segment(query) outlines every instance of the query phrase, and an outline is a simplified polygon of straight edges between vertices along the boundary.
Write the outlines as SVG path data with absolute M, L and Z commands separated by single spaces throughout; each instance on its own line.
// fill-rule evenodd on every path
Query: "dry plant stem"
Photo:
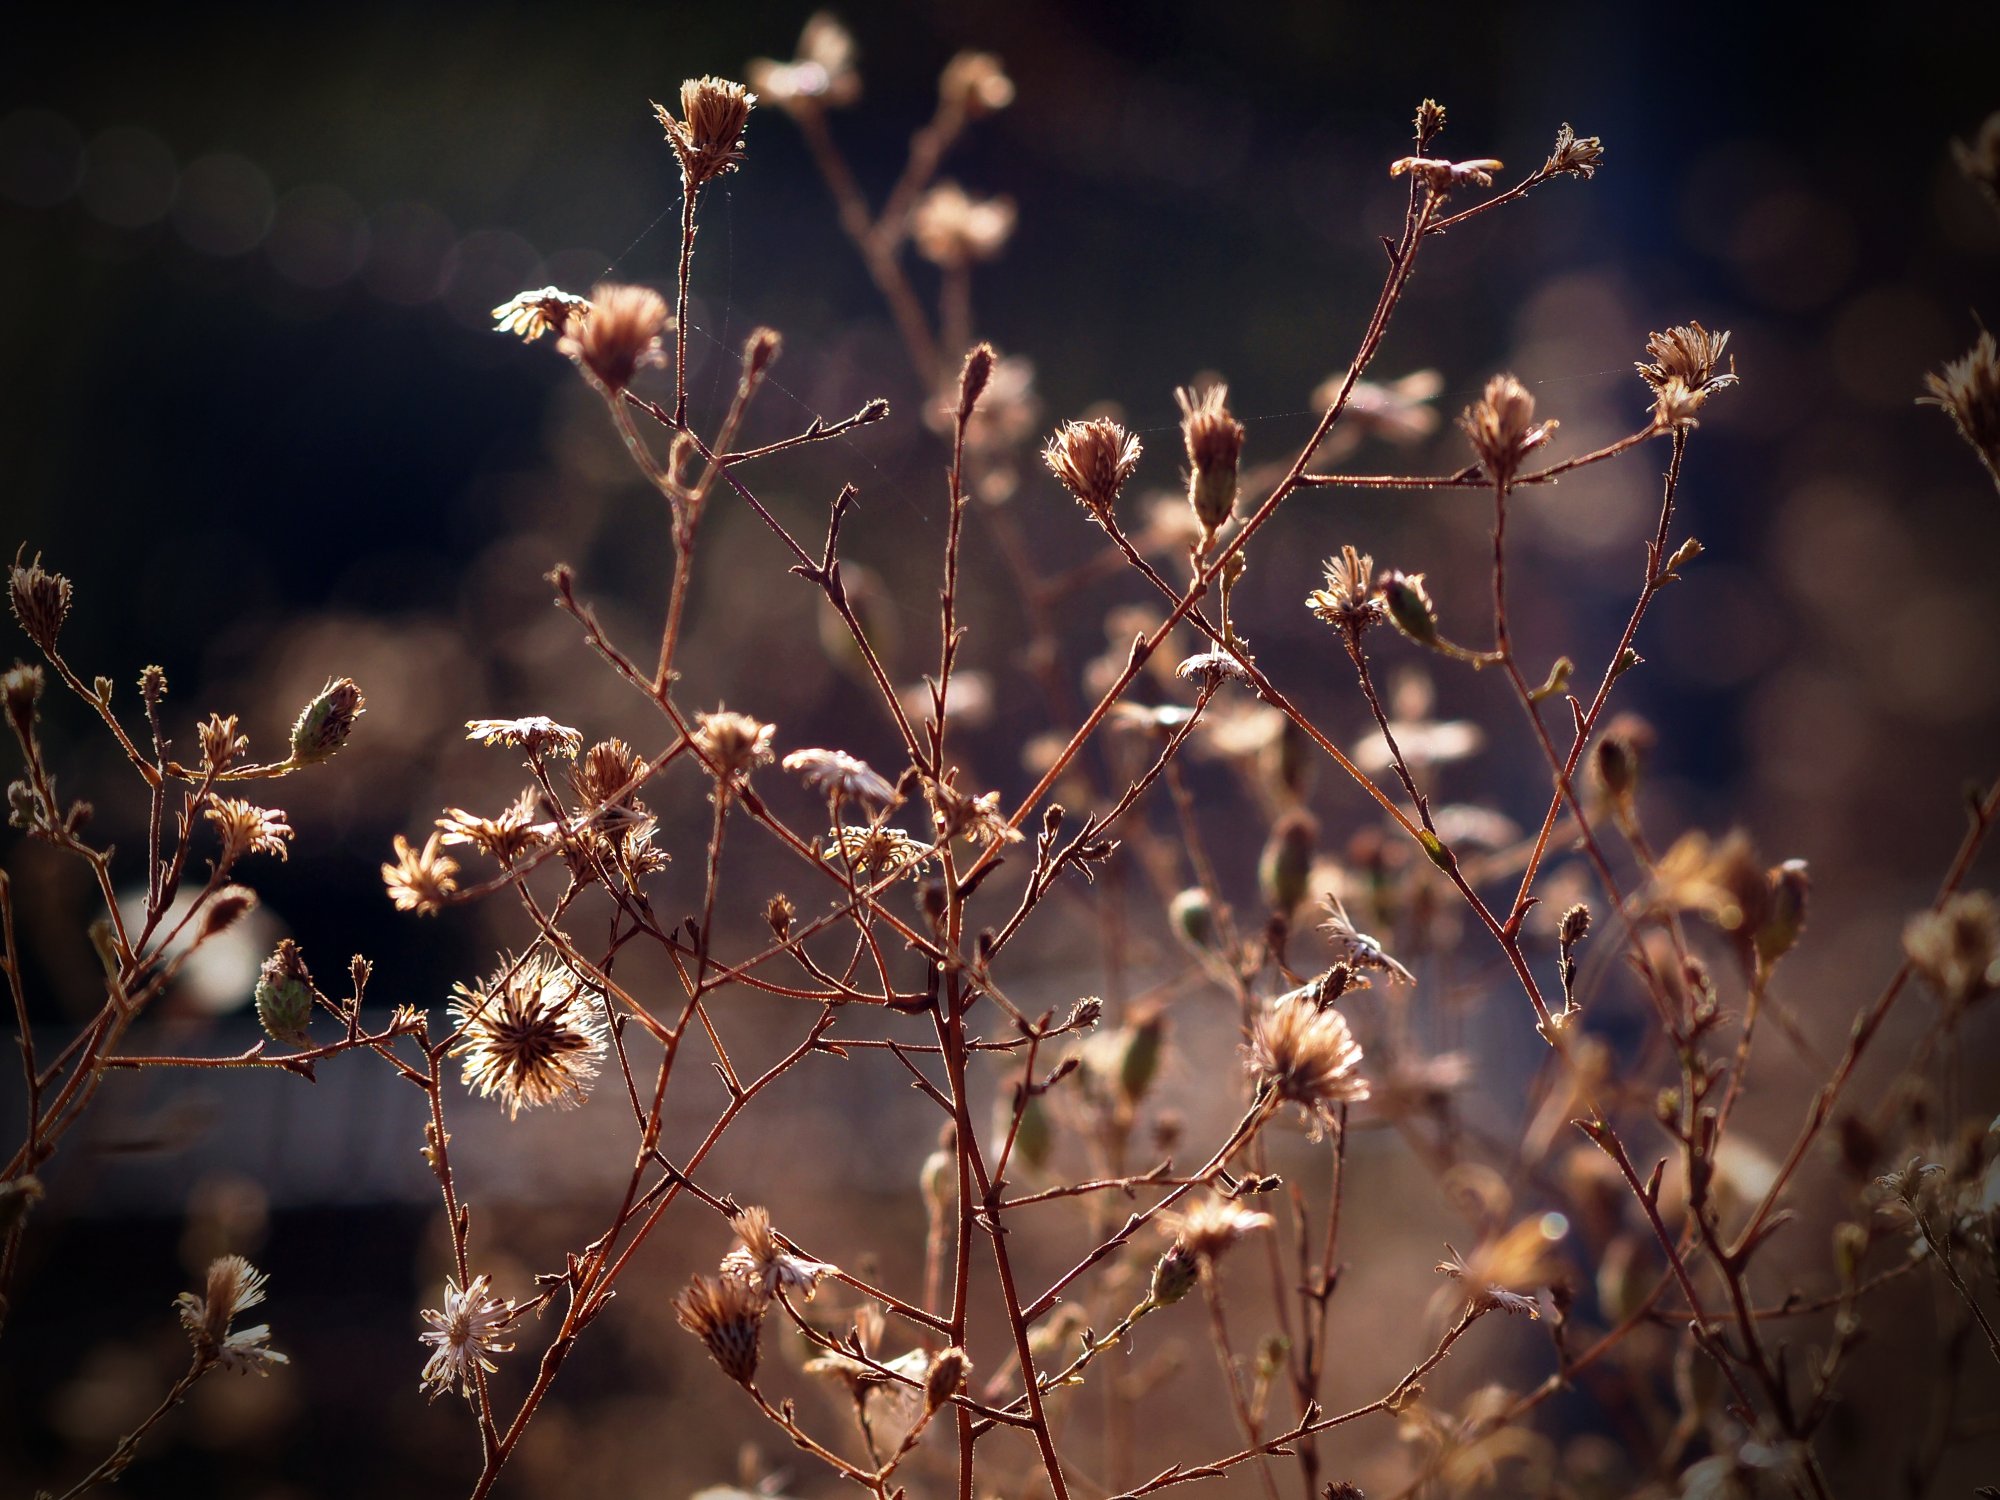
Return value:
M 58 1500 L 73 1500 L 102 1483 L 113 1482 L 128 1468 L 135 1457 L 139 1443 L 168 1413 L 185 1400 L 197 1382 L 214 1367 L 214 1360 L 197 1353 L 188 1368 L 170 1388 L 159 1404 L 130 1432 L 120 1438 L 110 1454 L 92 1471 L 60 1496 Z
M 1223 1373 L 1234 1413 L 1245 1442 L 1253 1449 L 1261 1448 L 1262 1436 L 1259 1423 L 1242 1386 L 1241 1371 L 1228 1332 L 1227 1321 L 1212 1266 L 1201 1275 L 1201 1288 L 1217 1359 Z M 1256 1471 L 1267 1500 L 1277 1500 L 1278 1488 L 1270 1466 L 1270 1455 L 1260 1451 Z
M 1980 1305 L 1975 1294 L 1963 1279 L 1954 1262 L 1950 1246 L 1939 1239 L 1932 1227 L 1926 1214 L 1915 1214 L 1915 1221 L 1924 1244 L 1981 1331 L 1996 1362 L 2000 1362 L 2000 1336 Z
M 678 260 L 675 323 L 675 401 L 672 425 L 677 429 L 685 429 L 688 393 L 686 358 L 691 264 L 696 235 L 695 212 L 699 188 L 684 169 L 680 251 Z

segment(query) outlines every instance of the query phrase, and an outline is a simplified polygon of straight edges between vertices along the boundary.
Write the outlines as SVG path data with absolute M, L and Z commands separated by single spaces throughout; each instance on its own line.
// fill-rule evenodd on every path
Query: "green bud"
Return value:
M 1260 859 L 1259 878 L 1262 893 L 1273 913 L 1288 914 L 1297 909 L 1306 899 L 1312 861 L 1317 841 L 1318 827 L 1316 820 L 1302 809 L 1294 808 L 1282 815 L 1274 826 Z
M 255 1004 L 260 1023 L 273 1040 L 290 1046 L 303 1046 L 307 1041 L 314 996 L 311 976 L 295 943 L 288 938 L 282 940 L 262 966 L 254 994 Z
M 301 764 L 317 763 L 330 757 L 347 742 L 356 720 L 364 710 L 365 699 L 351 678 L 330 679 L 323 689 L 301 712 L 292 730 L 290 746 L 292 760 Z
M 1015 1140 L 1013 1156 L 1032 1170 L 1039 1171 L 1049 1160 L 1053 1143 L 1053 1129 L 1046 1105 L 1038 1093 L 1030 1096 L 1023 1107 Z
M 1209 950 L 1215 945 L 1216 935 L 1213 910 L 1206 892 L 1196 886 L 1179 892 L 1169 904 L 1169 917 L 1176 934 L 1190 947 L 1197 950 Z
M 1852 1222 L 1843 1222 L 1836 1226 L 1833 1235 L 1834 1258 L 1843 1286 L 1852 1286 L 1858 1281 L 1860 1266 L 1868 1247 L 1868 1232 L 1862 1225 Z
M 1384 573 L 1379 582 L 1380 591 L 1395 627 L 1417 644 L 1428 646 L 1435 645 L 1438 639 L 1435 608 L 1425 588 L 1422 574 L 1411 575 L 1392 570 Z
M 1162 1256 L 1153 1269 L 1149 1290 L 1149 1300 L 1156 1306 L 1170 1306 L 1186 1297 L 1199 1281 L 1199 1263 L 1197 1258 L 1177 1241 Z
M 1126 1100 L 1135 1105 L 1143 1100 L 1157 1074 L 1162 1053 L 1166 1023 L 1163 1013 L 1153 1010 L 1122 1029 L 1118 1071 L 1119 1088 Z
M 1766 918 L 1755 936 L 1759 958 L 1768 966 L 1784 956 L 1796 943 L 1805 923 L 1810 885 L 1808 867 L 1803 859 L 1791 859 L 1769 871 L 1770 899 Z

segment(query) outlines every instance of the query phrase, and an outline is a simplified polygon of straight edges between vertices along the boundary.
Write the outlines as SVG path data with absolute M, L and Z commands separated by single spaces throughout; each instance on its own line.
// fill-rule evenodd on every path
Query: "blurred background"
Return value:
M 1729 331 L 1743 384 L 1706 409 L 1681 488 L 1683 525 L 1709 552 L 1659 604 L 1621 697 L 1661 731 L 1648 797 L 1656 836 L 1745 826 L 1767 857 L 1810 860 L 1816 909 L 1787 992 L 1810 1038 L 1836 1049 L 1962 832 L 1962 787 L 1993 775 L 2000 732 L 1995 494 L 1920 382 L 2000 315 L 2000 218 L 1951 161 L 2000 101 L 2000 19 L 1966 4 L 1876 34 L 1744 7 L 1544 12 L 1329 4 L 1096 8 L 1014 3 L 848 5 L 866 92 L 831 128 L 879 205 L 957 49 L 999 53 L 1019 96 L 954 150 L 945 175 L 1018 206 L 1012 242 L 973 282 L 977 332 L 1032 363 L 1038 431 L 1089 408 L 1118 411 L 1148 444 L 1140 489 L 1176 486 L 1174 387 L 1209 371 L 1227 379 L 1253 464 L 1290 457 L 1361 332 L 1404 197 L 1386 174 L 1427 94 L 1450 110 L 1442 151 L 1532 169 L 1564 122 L 1605 140 L 1606 164 L 1431 245 L 1374 374 L 1439 373 L 1439 433 L 1417 449 L 1365 448 L 1354 466 L 1448 472 L 1466 461 L 1450 420 L 1496 369 L 1518 373 L 1573 453 L 1638 427 L 1648 400 L 1632 369 L 1649 331 L 1692 319 Z M 151 1050 L 234 1051 L 255 1038 L 248 979 L 277 934 L 292 933 L 325 979 L 358 950 L 377 962 L 371 1000 L 438 1006 L 525 934 L 497 905 L 422 924 L 391 912 L 376 872 L 395 832 L 421 833 L 444 804 L 494 811 L 520 789 L 513 757 L 463 742 L 464 719 L 534 713 L 649 744 L 658 732 L 550 605 L 545 570 L 566 560 L 614 634 L 636 645 L 656 633 L 669 562 L 665 518 L 566 360 L 492 332 L 489 309 L 526 287 L 672 279 L 679 181 L 649 107 L 688 76 L 788 56 L 811 6 L 352 6 L 332 10 L 59 8 L 14 21 L 0 68 L 0 275 L 10 290 L 0 360 L 1 533 L 76 581 L 66 654 L 132 702 L 141 665 L 167 669 L 171 733 L 232 710 L 265 753 L 328 675 L 357 678 L 369 712 L 333 766 L 283 784 L 297 847 L 258 878 L 265 925 L 172 1000 Z M 269 1319 L 294 1365 L 270 1381 L 211 1381 L 121 1482 L 130 1495 L 434 1494 L 461 1488 L 477 1456 L 462 1409 L 417 1403 L 417 1320 L 444 1271 L 434 1191 L 417 1153 L 421 1098 L 352 1059 L 311 1087 L 277 1076 L 119 1077 L 50 1177 L 0 1359 L 0 1471 L 10 1492 L 70 1482 L 151 1404 L 178 1357 L 170 1301 L 221 1248 L 273 1271 Z M 894 333 L 793 123 L 760 109 L 743 168 L 704 199 L 691 342 L 695 409 L 716 420 L 752 326 L 781 329 L 786 351 L 750 425 L 760 442 L 888 395 L 892 420 L 761 470 L 758 493 L 808 537 L 843 480 L 862 488 L 847 555 L 872 569 L 892 669 L 914 684 L 933 658 L 945 456 Z M 739 1442 L 768 1439 L 704 1370 L 665 1306 L 682 1273 L 725 1248 L 719 1224 L 693 1215 L 570 1366 L 503 1491 L 675 1495 L 735 1478 Z M 1265 667 L 1323 722 L 1361 740 L 1367 713 L 1299 601 L 1344 542 L 1428 578 L 1447 632 L 1481 638 L 1490 514 L 1477 496 L 1305 495 L 1264 533 L 1236 613 Z M 780 749 L 830 743 L 887 762 L 894 741 L 822 640 L 811 594 L 753 518 L 720 504 L 706 530 L 680 700 L 777 721 Z M 782 1111 L 726 1148 L 719 1180 L 836 1183 L 782 1221 L 817 1252 L 908 1282 L 922 1255 L 915 1181 L 933 1126 L 893 1070 L 808 1070 Z M 1533 660 L 1570 650 L 1593 682 L 1635 593 L 1659 484 L 1656 450 L 1536 493 L 1519 507 L 1520 635 Z M 464 1157 L 504 1285 L 556 1264 L 623 1181 L 627 1148 L 581 1113 L 516 1127 L 465 1106 Z M 968 655 L 990 702 L 960 746 L 969 781 L 1014 797 L 1033 783 L 1019 745 L 1055 723 L 1025 662 L 1021 603 L 990 551 L 968 569 Z M 85 882 L 12 834 L 5 848 L 38 1015 L 52 1029 L 95 1006 Z M 1386 1206 L 1352 1243 L 1356 1345 L 1371 1341 L 1367 1289 L 1427 1266 L 1449 1220 L 1387 1141 L 1357 1155 L 1355 1193 Z M 1539 816 L 1548 779 L 1498 681 L 1441 679 L 1433 717 L 1485 726 L 1485 753 L 1455 781 L 1518 823 Z M 141 848 L 143 799 L 76 706 L 51 699 L 43 726 L 67 793 L 92 798 L 104 837 Z M 1013 992 L 1052 1006 L 1121 985 L 1080 922 L 1016 962 Z M 1001 504 L 1051 567 L 1087 555 L 1093 535 L 1038 465 Z M 1108 610 L 1152 601 L 1125 579 L 1065 604 L 1059 642 L 1073 684 L 1106 649 Z M 707 808 L 687 782 L 654 806 L 676 860 L 660 907 L 694 899 Z M 1798 1119 L 1803 1065 L 1776 1049 L 1751 1124 L 1781 1149 Z M 1217 796 L 1211 838 L 1223 884 L 1254 901 L 1257 847 Z M 1539 1045 L 1506 1007 L 1474 1040 L 1502 1077 Z M 1314 802 L 1335 850 L 1371 821 L 1351 790 L 1323 777 Z M 730 931 L 744 934 L 785 870 L 750 851 Z M 1366 1400 L 1420 1353 L 1407 1339 L 1357 1359 L 1351 1394 Z M 1212 1021 L 1181 1032 L 1184 1088 L 1231 1042 Z M 1232 1447 L 1226 1413 L 1195 1406 L 1184 1459 Z M 1497 1337 L 1462 1380 L 1540 1378 Z M 1981 1016 L 1966 1057 L 1992 1063 L 1993 1024 Z M 856 1222 L 893 1226 L 888 1241 L 853 1249 Z M 1194 1140 L 1229 1103 L 1186 1108 Z M 1970 1065 L 1967 1107 L 2000 1103 Z

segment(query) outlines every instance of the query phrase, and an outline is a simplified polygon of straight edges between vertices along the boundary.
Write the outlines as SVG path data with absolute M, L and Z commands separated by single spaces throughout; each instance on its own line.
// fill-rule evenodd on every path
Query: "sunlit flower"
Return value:
M 1391 163 L 1389 171 L 1392 178 L 1408 175 L 1420 182 L 1436 197 L 1441 198 L 1453 190 L 1470 185 L 1489 188 L 1492 184 L 1492 174 L 1502 168 L 1503 163 L 1495 159 L 1478 159 L 1459 162 L 1414 156 L 1399 159 Z
M 420 1386 L 433 1400 L 455 1387 L 469 1400 L 475 1393 L 479 1368 L 491 1373 L 498 1368 L 488 1356 L 513 1349 L 513 1341 L 502 1338 L 515 1312 L 510 1303 L 491 1295 L 488 1275 L 478 1274 L 462 1290 L 448 1277 L 441 1310 L 423 1309 L 421 1316 L 430 1327 L 418 1337 L 433 1348 L 422 1372 Z
M 450 1053 L 464 1058 L 464 1083 L 483 1097 L 499 1097 L 512 1120 L 523 1109 L 552 1103 L 568 1109 L 586 1098 L 608 1044 L 599 1000 L 560 959 L 541 951 L 522 962 L 505 962 L 482 989 L 457 986 L 450 1013 L 463 1034 Z
M 735 170 L 744 154 L 740 137 L 757 97 L 741 84 L 712 76 L 683 81 L 680 94 L 681 118 L 677 118 L 666 108 L 656 103 L 652 106 L 680 161 L 685 182 L 690 191 L 723 174 Z
M 1357 1073 L 1363 1054 L 1341 1012 L 1331 1004 L 1319 1005 L 1308 991 L 1294 991 L 1265 1007 L 1253 1020 L 1251 1041 L 1245 1052 L 1251 1076 L 1282 1100 L 1298 1105 L 1317 1126 L 1332 1123 L 1338 1106 L 1369 1098 L 1368 1083 Z
M 607 389 L 615 393 L 626 388 L 640 369 L 664 365 L 666 357 L 661 338 L 672 322 L 665 300 L 651 288 L 633 285 L 601 284 L 593 288 L 588 316 L 572 313 L 564 325 L 558 351 L 589 371 Z
M 234 1317 L 264 1300 L 267 1277 L 239 1255 L 224 1255 L 209 1263 L 204 1293 L 183 1293 L 175 1300 L 180 1319 L 198 1355 L 233 1373 L 268 1374 L 272 1366 L 289 1363 L 287 1356 L 268 1347 L 268 1324 L 232 1331 L 230 1325 Z
M 228 864 L 247 854 L 271 854 L 284 861 L 288 856 L 288 844 L 294 833 L 285 810 L 261 808 L 242 800 L 210 796 L 203 813 L 216 825 L 223 847 L 223 863 Z
M 1141 441 L 1109 418 L 1065 422 L 1050 438 L 1042 454 L 1047 467 L 1083 506 L 1101 521 L 1107 519 L 1121 490 L 1136 469 L 1141 452 Z
M 792 1253 L 772 1228 L 768 1209 L 753 1206 L 745 1209 L 730 1221 L 740 1243 L 724 1257 L 720 1267 L 724 1276 L 740 1278 L 757 1286 L 766 1298 L 781 1292 L 799 1292 L 809 1301 L 815 1293 L 819 1280 L 838 1268 Z
M 1271 1214 L 1246 1208 L 1237 1199 L 1211 1194 L 1201 1199 L 1171 1223 L 1178 1245 L 1200 1262 L 1211 1265 L 1250 1232 L 1273 1227 L 1275 1220 Z
M 933 852 L 932 848 L 894 827 L 872 825 L 843 827 L 830 834 L 824 856 L 829 861 L 852 866 L 859 877 L 872 880 L 912 870 Z
M 864 762 L 841 751 L 818 749 L 803 749 L 786 754 L 782 767 L 798 775 L 808 788 L 878 806 L 886 807 L 898 801 L 896 788 Z
M 458 868 L 456 862 L 439 852 L 441 833 L 433 832 L 421 850 L 414 849 L 402 834 L 395 835 L 393 845 L 395 861 L 381 866 L 381 873 L 390 896 L 397 909 L 424 915 L 436 915 L 458 888 L 455 879 Z
M 582 736 L 577 730 L 538 715 L 512 719 L 480 719 L 466 722 L 467 740 L 477 740 L 487 745 L 500 745 L 524 749 L 530 756 L 551 753 L 572 758 L 582 749 Z
M 693 739 L 695 748 L 718 775 L 724 778 L 745 774 L 756 767 L 769 764 L 773 758 L 771 743 L 776 727 L 747 715 L 719 708 L 714 713 L 697 713 L 697 727 Z
M 521 292 L 491 312 L 497 323 L 494 331 L 515 333 L 526 342 L 532 342 L 551 332 L 561 334 L 573 317 L 581 321 L 589 316 L 592 306 L 589 299 L 565 292 L 553 286 L 545 286 L 538 289 Z
M 469 844 L 502 864 L 508 864 L 544 843 L 554 834 L 554 824 L 538 818 L 537 794 L 531 789 L 524 791 L 516 801 L 497 815 L 487 818 L 456 808 L 447 808 L 436 823 L 445 845 Z
M 1965 441 L 1975 450 L 1994 477 L 2000 483 L 2000 348 L 1991 332 L 1982 330 L 1968 353 L 1925 376 L 1924 385 L 1929 394 L 1919 401 L 1945 410 Z
M 1603 158 L 1602 140 L 1597 137 L 1578 137 L 1566 121 L 1558 131 L 1553 148 L 1542 169 L 1546 175 L 1569 174 L 1586 180 L 1593 177 Z
M 1325 586 L 1308 594 L 1305 602 L 1314 615 L 1323 621 L 1355 636 L 1388 616 L 1375 582 L 1373 558 L 1348 544 L 1337 558 L 1328 558 L 1324 565 Z
M 1535 399 L 1512 374 L 1500 374 L 1490 379 L 1479 401 L 1465 410 L 1458 420 L 1489 479 L 1501 486 L 1511 482 L 1525 457 L 1549 441 L 1559 424 L 1554 420 L 1535 423 Z

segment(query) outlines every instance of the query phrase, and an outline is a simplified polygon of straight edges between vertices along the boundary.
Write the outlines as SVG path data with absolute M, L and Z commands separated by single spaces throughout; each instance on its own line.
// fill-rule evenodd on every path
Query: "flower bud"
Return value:
M 1189 465 L 1189 502 L 1207 542 L 1233 515 L 1238 488 L 1238 471 L 1246 430 L 1226 408 L 1226 387 L 1217 384 L 1198 394 L 1188 387 L 1175 391 L 1182 414 L 1182 432 Z
M 1159 1069 L 1166 1026 L 1164 1014 L 1155 1009 L 1150 1009 L 1121 1030 L 1118 1069 L 1118 1085 L 1125 1099 L 1135 1105 L 1143 1101 Z
M 971 1362 L 963 1348 L 950 1347 L 937 1354 L 932 1361 L 926 1377 L 924 1398 L 926 1412 L 934 1412 L 964 1390 L 971 1368 Z
M 1019 1128 L 1015 1135 L 1013 1157 L 1032 1171 L 1038 1171 L 1046 1165 L 1053 1146 L 1053 1131 L 1047 1108 L 1040 1094 L 1030 1094 L 1021 1109 Z M 1003 1120 L 1000 1134 L 1004 1134 L 1007 1122 Z
M 1169 904 L 1169 918 L 1176 933 L 1191 949 L 1204 950 L 1213 948 L 1216 941 L 1214 914 L 1207 893 L 1198 887 L 1190 887 L 1177 894 Z
M 231 884 L 221 888 L 209 902 L 200 931 L 200 940 L 205 940 L 226 930 L 256 908 L 259 900 L 254 891 L 241 885 Z
M 313 764 L 329 758 L 347 742 L 357 719 L 365 710 L 365 699 L 352 678 L 329 679 L 320 692 L 302 710 L 292 729 L 290 745 L 292 759 L 299 764 Z
M 70 581 L 60 574 L 46 572 L 40 565 L 40 555 L 24 567 L 18 556 L 10 572 L 10 598 L 13 611 L 24 632 L 40 650 L 52 651 L 71 604 L 72 589 Z
M 1791 859 L 1772 869 L 1768 875 L 1770 896 L 1764 920 L 1754 937 L 1760 960 L 1768 967 L 1784 956 L 1796 943 L 1805 923 L 1810 886 L 1808 867 L 1803 859 Z
M 260 1023 L 273 1040 L 292 1046 L 305 1046 L 314 997 L 311 975 L 294 941 L 286 937 L 263 963 L 254 993 L 255 1006 Z
M 36 716 L 35 706 L 43 691 L 44 677 L 40 667 L 18 663 L 0 678 L 0 697 L 4 697 L 5 712 L 16 734 L 24 745 L 29 741 Z
M 1283 814 L 1274 826 L 1259 862 L 1260 890 L 1273 913 L 1288 914 L 1297 909 L 1306 899 L 1318 829 L 1317 821 L 1302 809 L 1294 808 Z
M 1422 574 L 1412 575 L 1389 569 L 1381 575 L 1378 585 L 1380 596 L 1386 605 L 1392 622 L 1403 634 L 1420 645 L 1434 646 L 1438 639 L 1434 606 L 1425 588 Z
M 1148 1296 L 1155 1306 L 1170 1306 L 1186 1297 L 1198 1282 L 1200 1260 L 1177 1241 L 1161 1257 L 1153 1269 Z

